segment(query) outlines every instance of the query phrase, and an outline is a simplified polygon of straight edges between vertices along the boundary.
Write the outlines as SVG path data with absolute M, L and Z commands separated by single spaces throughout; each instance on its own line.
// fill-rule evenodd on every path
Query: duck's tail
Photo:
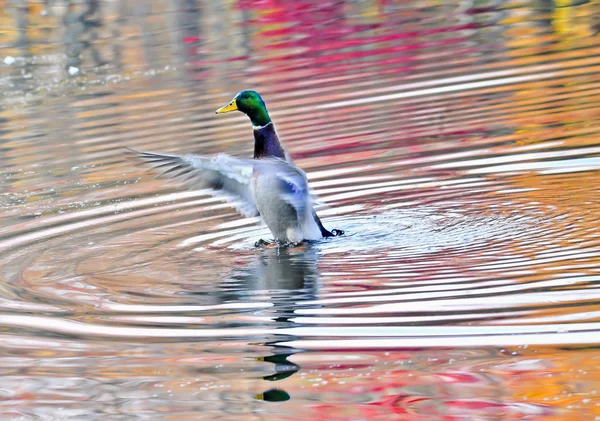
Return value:
M 317 214 L 313 209 L 313 216 L 320 230 L 323 237 L 332 237 L 342 235 L 344 234 L 344 231 L 336 229 L 330 231 L 325 228 L 320 220 L 320 219 Z

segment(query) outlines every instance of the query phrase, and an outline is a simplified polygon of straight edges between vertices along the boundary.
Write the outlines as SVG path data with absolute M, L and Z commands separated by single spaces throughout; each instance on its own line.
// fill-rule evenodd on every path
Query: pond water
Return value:
M 88 0 L 80 2 L 0 0 L 0 419 L 89 420 L 101 419 L 228 420 L 600 420 L 600 110 L 600 9 L 597 1 L 313 1 Z M 270 235 L 255 219 L 243 219 L 231 205 L 202 191 L 182 190 L 172 183 L 157 180 L 127 158 L 124 147 L 175 153 L 252 155 L 252 128 L 245 115 L 213 113 L 245 87 L 262 93 L 282 139 L 297 164 L 305 170 L 321 203 L 318 210 L 326 227 L 345 230 L 346 235 L 297 248 L 254 248 L 255 241 Z

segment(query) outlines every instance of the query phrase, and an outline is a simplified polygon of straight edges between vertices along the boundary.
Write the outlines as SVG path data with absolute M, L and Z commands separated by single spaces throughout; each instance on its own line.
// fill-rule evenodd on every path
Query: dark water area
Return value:
M 0 1 L 0 420 L 23 420 L 384 420 L 389 421 L 600 420 L 600 106 L 600 3 L 596 1 L 288 1 L 112 0 L 50 1 Z M 252 156 L 252 127 L 243 114 L 214 115 L 214 111 L 246 87 L 261 92 L 288 152 L 305 172 L 320 203 L 317 210 L 327 228 L 343 229 L 346 235 L 294 248 L 254 248 L 254 242 L 271 234 L 256 218 L 241 218 L 232 205 L 199 190 L 183 190 L 144 171 L 127 158 L 124 147 L 163 152 Z

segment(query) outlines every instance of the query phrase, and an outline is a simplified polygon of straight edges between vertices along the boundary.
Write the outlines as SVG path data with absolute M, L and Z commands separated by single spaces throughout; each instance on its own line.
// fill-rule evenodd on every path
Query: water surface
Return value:
M 600 82 L 597 2 L 529 2 L 257 1 L 214 2 L 189 0 L 110 2 L 4 2 L 0 25 L 0 419 L 69 419 L 370 420 L 592 420 L 599 417 L 600 269 Z M 347 235 L 293 249 L 255 249 L 255 240 L 270 237 L 267 229 L 206 192 L 181 190 L 133 165 L 122 147 L 177 153 L 251 155 L 251 127 L 244 115 L 215 116 L 214 111 L 242 88 L 254 88 L 263 94 L 283 141 L 322 202 L 318 210 L 326 227 L 344 230 Z

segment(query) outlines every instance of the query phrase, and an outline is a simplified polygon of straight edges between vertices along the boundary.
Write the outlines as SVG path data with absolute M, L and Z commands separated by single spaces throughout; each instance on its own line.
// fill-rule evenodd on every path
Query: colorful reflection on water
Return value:
M 0 2 L 0 252 L 0 413 L 2 419 L 132 419 L 503 420 L 592 420 L 600 417 L 599 383 L 600 215 L 600 92 L 599 3 L 562 1 L 497 2 L 489 1 L 281 1 L 119 0 L 66 2 L 16 0 Z M 294 249 L 254 249 L 254 242 L 269 235 L 255 220 L 242 219 L 232 206 L 199 191 L 184 191 L 151 177 L 125 158 L 123 146 L 177 153 L 251 155 L 251 128 L 244 116 L 215 116 L 213 111 L 245 87 L 263 93 L 282 139 L 323 203 L 318 211 L 327 226 L 344 229 L 346 236 Z

